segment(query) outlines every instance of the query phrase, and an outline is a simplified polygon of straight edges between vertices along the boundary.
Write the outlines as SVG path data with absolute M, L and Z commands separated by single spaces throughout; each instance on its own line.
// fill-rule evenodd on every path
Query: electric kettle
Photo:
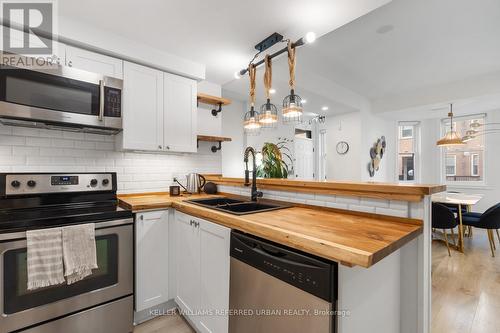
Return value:
M 185 191 L 189 193 L 199 193 L 202 187 L 205 185 L 206 181 L 205 177 L 199 174 L 195 173 L 189 173 L 186 177 L 186 185 L 185 187 L 176 180 L 179 185 L 184 188 Z

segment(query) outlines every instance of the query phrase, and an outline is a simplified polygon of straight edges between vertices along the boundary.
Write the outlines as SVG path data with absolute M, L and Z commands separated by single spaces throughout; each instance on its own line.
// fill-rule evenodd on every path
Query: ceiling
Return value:
M 307 66 L 307 70 L 325 76 L 371 100 L 374 100 L 427 86 L 442 84 L 481 74 L 500 70 L 500 0 L 395 0 L 390 3 L 322 37 L 314 50 L 304 50 L 301 56 L 302 66 Z
M 223 0 L 202 1 L 188 0 L 179 1 L 169 0 L 145 0 L 141 1 L 119 0 L 85 0 L 85 5 L 76 0 L 66 0 L 58 2 L 59 15 L 66 19 L 73 20 L 116 34 L 190 60 L 205 64 L 207 68 L 207 80 L 220 84 L 230 81 L 233 77 L 234 72 L 245 66 L 255 51 L 252 46 L 274 32 L 278 32 L 289 38 L 297 39 L 309 31 L 314 31 L 319 36 L 335 29 L 390 1 L 391 0 L 318 0 L 309 1 L 293 0 L 277 0 L 269 1 L 261 0 L 245 1 Z

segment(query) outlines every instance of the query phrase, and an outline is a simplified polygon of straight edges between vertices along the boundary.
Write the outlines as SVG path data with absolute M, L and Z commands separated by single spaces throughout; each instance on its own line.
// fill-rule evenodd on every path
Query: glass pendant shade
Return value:
M 277 127 L 278 117 L 277 109 L 275 105 L 270 102 L 270 99 L 267 99 L 267 102 L 261 106 L 260 111 L 260 123 L 262 128 L 273 128 Z
M 257 135 L 260 133 L 261 127 L 260 119 L 260 115 L 256 110 L 255 112 L 254 106 L 251 106 L 250 110 L 245 113 L 243 127 L 244 125 L 244 132 L 249 135 Z
M 302 100 L 299 96 L 295 94 L 293 88 L 289 95 L 284 98 L 283 103 L 282 113 L 283 123 L 301 123 L 302 119 L 303 111 Z

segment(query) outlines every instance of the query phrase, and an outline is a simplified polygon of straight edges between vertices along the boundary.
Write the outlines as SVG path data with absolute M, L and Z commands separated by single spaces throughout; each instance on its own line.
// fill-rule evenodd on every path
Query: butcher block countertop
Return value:
M 171 207 L 184 213 L 208 220 L 232 229 L 235 229 L 306 252 L 350 266 L 356 265 L 368 268 L 421 234 L 423 229 L 421 220 L 394 217 L 301 205 L 289 208 L 238 216 L 206 208 L 185 202 L 190 199 L 209 197 L 208 195 L 185 195 L 178 197 L 170 197 L 168 193 L 147 193 L 143 194 L 133 194 L 119 195 L 120 205 L 133 211 L 154 210 L 163 209 Z
M 336 195 L 366 197 L 372 198 L 392 200 L 398 200 L 416 202 L 420 202 L 424 196 L 446 191 L 446 185 L 428 184 L 386 183 L 378 182 L 327 181 L 317 181 L 294 179 L 270 179 L 257 179 L 257 184 L 259 189 L 265 189 L 331 195 Z M 210 174 L 205 176 L 207 181 L 210 181 L 220 185 L 237 186 L 243 186 L 244 182 L 244 178 L 239 178 L 223 177 L 219 175 Z

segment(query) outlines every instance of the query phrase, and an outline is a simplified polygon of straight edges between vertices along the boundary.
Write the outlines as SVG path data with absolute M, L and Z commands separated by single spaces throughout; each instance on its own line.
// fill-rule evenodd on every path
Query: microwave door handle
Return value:
M 104 80 L 99 80 L 99 89 L 100 87 L 99 96 L 99 112 L 98 119 L 99 121 L 103 121 L 104 115 Z

